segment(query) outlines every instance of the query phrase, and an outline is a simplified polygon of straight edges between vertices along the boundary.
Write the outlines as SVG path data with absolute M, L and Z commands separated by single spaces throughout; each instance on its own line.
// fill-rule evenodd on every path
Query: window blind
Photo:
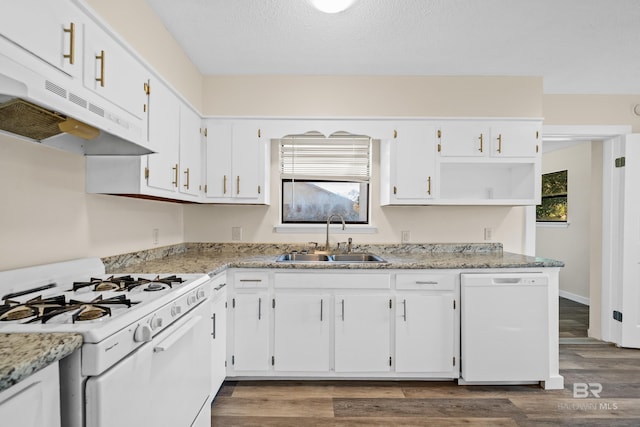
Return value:
M 371 175 L 371 138 L 330 139 L 305 139 L 287 138 L 280 140 L 280 166 L 281 178 L 288 179 L 313 179 L 360 182 L 368 182 Z

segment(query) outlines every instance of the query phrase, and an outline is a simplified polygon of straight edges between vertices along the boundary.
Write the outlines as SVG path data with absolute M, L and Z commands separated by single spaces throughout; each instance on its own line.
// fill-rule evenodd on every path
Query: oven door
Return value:
M 187 427 L 202 419 L 201 410 L 208 411 L 211 368 L 210 357 L 210 343 L 208 339 L 209 323 L 207 316 L 207 303 L 201 303 L 198 307 L 113 367 L 100 376 L 90 378 L 85 382 L 86 427 L 164 426 Z M 203 419 L 210 419 L 208 415 Z

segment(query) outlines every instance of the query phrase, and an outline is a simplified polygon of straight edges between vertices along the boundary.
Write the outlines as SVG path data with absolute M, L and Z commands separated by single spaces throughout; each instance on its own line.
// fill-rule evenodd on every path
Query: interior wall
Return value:
M 615 95 L 545 94 L 543 98 L 544 112 L 544 125 L 619 125 L 632 126 L 632 133 L 640 133 L 640 117 L 633 114 L 633 106 L 640 103 L 640 94 L 624 95 Z
M 267 76 L 204 76 L 203 114 L 210 116 L 278 116 L 303 117 L 395 117 L 428 116 L 542 117 L 542 77 L 468 76 L 316 76 L 271 75 Z
M 0 270 L 10 269 L 89 256 L 107 256 L 155 247 L 153 240 L 152 228 L 159 228 L 159 246 L 184 242 L 182 205 L 176 204 L 85 193 L 85 161 L 83 156 L 25 141 L 0 133 L 0 192 L 3 202 L 0 211 Z
M 589 303 L 590 293 L 591 257 L 591 244 L 593 227 L 591 214 L 592 204 L 597 197 L 592 186 L 592 181 L 598 177 L 592 176 L 598 172 L 592 170 L 592 143 L 586 142 L 565 149 L 544 153 L 542 159 L 542 173 L 549 173 L 568 169 L 568 227 L 547 227 L 538 224 L 536 231 L 536 255 L 564 261 L 565 266 L 560 272 L 560 295 L 582 303 Z M 602 176 L 600 171 L 600 181 Z

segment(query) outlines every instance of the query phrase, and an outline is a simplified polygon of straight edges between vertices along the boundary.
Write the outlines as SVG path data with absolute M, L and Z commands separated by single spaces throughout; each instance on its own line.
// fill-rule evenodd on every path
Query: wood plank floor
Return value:
M 584 344 L 560 344 L 560 371 L 565 379 L 565 390 L 546 391 L 536 386 L 459 386 L 453 381 L 420 382 L 398 381 L 255 381 L 226 382 L 211 406 L 212 426 L 281 426 L 285 427 L 318 426 L 530 426 L 640 426 L 640 350 L 618 348 L 613 345 L 592 340 Z M 559 328 L 567 333 L 566 337 L 586 337 L 587 316 L 568 301 L 564 306 L 575 314 L 565 314 L 565 321 L 575 317 L 575 322 L 566 322 Z M 599 383 L 603 386 L 599 397 L 573 398 L 573 383 Z
M 559 303 L 559 338 L 578 338 L 587 337 L 588 326 L 589 322 L 589 306 L 581 304 L 565 298 L 560 298 Z

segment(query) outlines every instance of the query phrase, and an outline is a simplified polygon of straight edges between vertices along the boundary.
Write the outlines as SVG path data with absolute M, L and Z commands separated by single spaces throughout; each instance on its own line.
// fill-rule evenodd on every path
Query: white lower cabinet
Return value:
M 404 272 L 361 270 L 270 270 L 232 269 L 229 282 L 229 341 L 227 374 L 231 377 L 368 378 L 459 378 L 459 311 L 457 305 L 459 297 L 459 272 L 440 270 Z
M 0 419 L 3 425 L 34 427 L 48 426 L 57 427 L 61 425 L 59 376 L 58 361 L 46 367 L 0 393 Z
M 232 299 L 233 323 L 233 346 L 231 358 L 232 367 L 236 371 L 267 371 L 271 367 L 269 349 L 270 325 L 270 317 L 269 296 L 266 291 L 257 291 L 259 292 L 241 293 L 235 294 Z
M 335 372 L 388 372 L 391 368 L 390 327 L 392 300 L 389 295 L 371 295 L 359 294 L 351 295 L 337 294 L 335 302 Z
M 227 300 L 226 273 L 221 273 L 211 280 L 212 293 L 211 312 L 211 339 L 212 367 L 212 396 L 216 395 L 226 377 L 226 357 L 227 325 Z
M 454 341 L 457 311 L 453 292 L 444 294 L 406 293 L 397 294 L 396 301 L 395 319 L 396 323 L 395 332 L 395 371 L 400 372 L 410 373 L 425 372 L 436 374 L 443 373 L 455 373 L 457 363 L 456 350 Z
M 323 372 L 328 373 L 330 369 L 330 331 L 331 319 L 328 312 L 330 295 L 317 293 L 306 294 L 283 292 L 276 294 L 274 312 L 274 370 L 284 372 Z

